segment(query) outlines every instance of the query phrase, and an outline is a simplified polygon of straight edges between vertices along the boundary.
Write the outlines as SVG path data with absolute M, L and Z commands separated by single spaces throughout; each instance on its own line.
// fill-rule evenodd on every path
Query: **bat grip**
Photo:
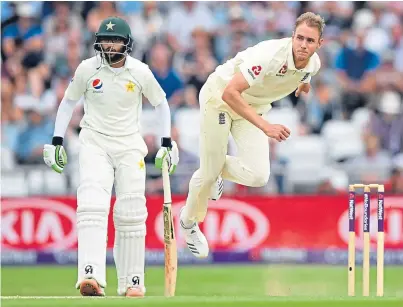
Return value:
M 163 182 L 164 200 L 164 204 L 169 204 L 172 202 L 171 197 L 171 191 L 169 173 L 168 166 L 168 162 L 165 160 L 164 159 L 162 166 L 162 174 Z

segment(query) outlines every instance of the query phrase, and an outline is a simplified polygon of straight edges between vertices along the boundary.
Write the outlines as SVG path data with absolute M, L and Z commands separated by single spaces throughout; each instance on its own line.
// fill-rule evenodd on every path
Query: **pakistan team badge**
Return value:
M 135 84 L 131 81 L 130 81 L 126 84 L 126 88 L 127 92 L 134 92 Z
M 112 24 L 111 20 L 107 25 L 106 23 L 106 28 L 107 26 L 106 30 L 115 30 L 112 28 L 116 25 L 114 24 Z
M 141 159 L 138 163 L 138 165 L 141 170 L 145 168 L 145 164 L 143 159 Z

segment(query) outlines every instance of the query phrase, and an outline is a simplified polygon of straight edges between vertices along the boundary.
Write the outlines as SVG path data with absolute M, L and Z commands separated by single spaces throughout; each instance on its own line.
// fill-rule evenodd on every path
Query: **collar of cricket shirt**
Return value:
M 127 70 L 133 67 L 132 62 L 133 59 L 128 55 L 126 57 L 124 67 L 123 65 L 124 70 Z M 100 69 L 101 68 L 105 68 L 105 67 L 112 71 L 113 71 L 112 67 L 109 64 L 105 63 L 101 63 Z
M 288 70 L 301 71 L 307 73 L 313 73 L 314 71 L 314 67 L 313 58 L 315 55 L 315 53 L 313 54 L 309 60 L 308 64 L 303 68 L 301 69 L 297 69 L 294 62 L 292 48 L 292 39 L 291 37 L 287 47 L 287 54 L 288 52 L 287 59 L 287 66 Z

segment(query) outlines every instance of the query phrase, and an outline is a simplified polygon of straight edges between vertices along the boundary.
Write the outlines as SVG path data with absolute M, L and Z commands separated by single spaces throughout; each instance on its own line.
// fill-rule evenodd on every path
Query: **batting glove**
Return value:
M 55 171 L 59 173 L 62 173 L 66 164 L 67 164 L 67 155 L 65 150 L 62 144 L 62 142 L 57 142 L 57 138 L 53 138 L 55 139 L 52 141 L 53 145 L 47 144 L 44 145 L 43 154 L 44 162 Z M 56 139 L 56 143 L 54 140 Z
M 162 169 L 162 166 L 165 160 L 167 161 L 169 174 L 173 174 L 174 173 L 179 162 L 179 153 L 178 148 L 176 142 L 171 140 L 171 138 L 162 138 L 161 147 L 158 151 L 155 160 L 155 165 L 158 169 Z

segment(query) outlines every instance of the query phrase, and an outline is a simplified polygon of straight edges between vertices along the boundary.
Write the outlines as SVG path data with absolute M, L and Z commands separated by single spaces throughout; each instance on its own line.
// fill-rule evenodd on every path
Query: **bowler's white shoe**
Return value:
M 214 184 L 211 189 L 210 199 L 215 201 L 219 200 L 222 195 L 223 191 L 223 180 L 221 176 L 219 176 Z
M 189 249 L 195 257 L 200 258 L 204 258 L 208 256 L 209 250 L 208 244 L 207 240 L 204 235 L 201 231 L 197 223 L 195 223 L 189 227 L 185 227 L 185 226 L 180 217 L 180 222 L 181 228 L 185 238 L 186 243 Z M 180 212 L 181 217 L 184 207 L 183 207 Z

